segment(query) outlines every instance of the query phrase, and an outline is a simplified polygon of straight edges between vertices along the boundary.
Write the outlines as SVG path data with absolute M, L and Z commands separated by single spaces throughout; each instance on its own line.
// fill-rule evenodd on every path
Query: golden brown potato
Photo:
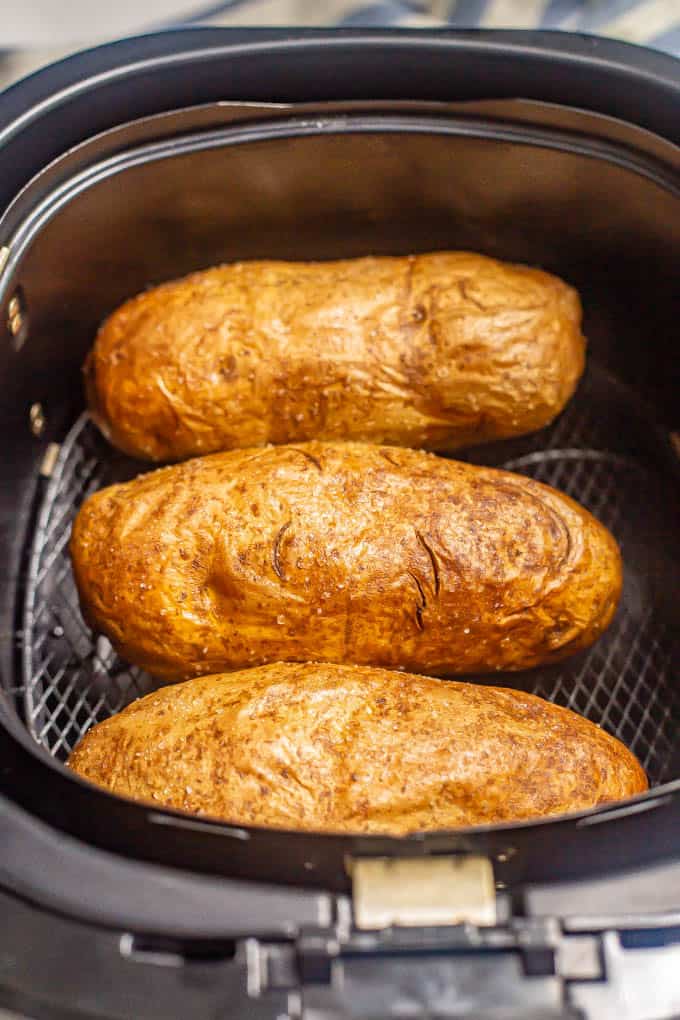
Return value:
M 225 449 L 312 439 L 356 439 L 444 450 L 530 432 L 550 423 L 568 401 L 584 368 L 584 340 L 580 331 L 581 309 L 577 293 L 554 275 L 472 254 L 446 252 L 399 258 L 366 258 L 323 263 L 249 262 L 215 268 L 157 287 L 122 305 L 102 327 L 85 368 L 90 405 L 95 419 L 114 444 L 134 456 L 157 461 L 174 460 Z
M 222 453 L 153 472 L 98 492 L 85 503 L 75 522 L 71 542 L 72 560 L 84 614 L 94 628 L 108 635 L 122 656 L 161 678 L 174 679 L 282 660 L 320 660 L 386 666 L 442 675 L 519 669 L 557 660 L 593 642 L 607 626 L 615 610 L 621 587 L 621 562 L 616 544 L 604 527 L 569 498 L 541 484 L 511 473 L 459 463 L 422 452 L 361 443 L 315 443 Z
M 76 772 L 118 794 L 163 806 L 208 815 L 236 823 L 324 831 L 402 833 L 526 819 L 585 809 L 644 791 L 648 787 L 642 767 L 622 743 L 571 711 L 514 690 L 443 681 L 363 667 L 280 663 L 236 673 L 209 676 L 156 691 L 89 731 L 68 762 Z

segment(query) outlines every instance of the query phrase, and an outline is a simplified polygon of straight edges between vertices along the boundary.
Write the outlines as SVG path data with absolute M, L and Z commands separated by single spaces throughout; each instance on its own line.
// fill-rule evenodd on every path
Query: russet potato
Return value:
M 255 261 L 217 267 L 156 287 L 123 304 L 102 326 L 85 367 L 91 413 L 113 444 L 135 457 L 157 461 L 179 460 L 219 450 L 316 439 L 353 439 L 404 446 L 444 450 L 527 433 L 545 426 L 559 413 L 572 394 L 585 365 L 580 302 L 575 290 L 549 273 L 464 252 L 441 252 L 407 257 L 364 258 L 318 263 Z
M 222 819 L 233 823 L 332 832 L 403 833 L 532 819 L 586 809 L 645 791 L 648 785 L 642 767 L 622 743 L 571 711 L 517 691 L 351 666 L 280 663 L 231 674 L 208 676 L 157 690 L 91 730 L 73 752 L 69 764 L 78 774 L 112 792 L 152 804 Z
M 460 463 L 423 452 L 365 443 L 313 443 L 226 452 L 161 469 L 100 491 L 86 501 L 75 520 L 70 550 L 83 612 L 93 628 L 107 635 L 122 656 L 165 681 L 271 662 L 318 660 L 382 666 L 438 675 L 524 669 L 561 659 L 593 643 L 611 621 L 621 590 L 621 561 L 615 541 L 598 521 L 568 497 L 538 482 L 507 472 Z

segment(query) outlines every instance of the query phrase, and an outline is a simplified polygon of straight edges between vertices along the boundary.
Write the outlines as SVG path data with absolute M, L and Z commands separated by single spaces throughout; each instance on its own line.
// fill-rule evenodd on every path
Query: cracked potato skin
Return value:
M 76 773 L 116 794 L 233 823 L 332 832 L 400 833 L 517 821 L 582 810 L 643 792 L 648 786 L 642 767 L 623 744 L 577 714 L 522 692 L 351 666 L 280 663 L 236 673 L 204 677 L 154 692 L 89 731 L 68 761 Z
M 321 263 L 257 261 L 220 266 L 156 287 L 123 304 L 102 326 L 84 370 L 92 415 L 112 443 L 131 456 L 154 461 L 174 461 L 219 450 L 314 439 L 352 439 L 445 451 L 537 430 L 552 421 L 571 397 L 584 366 L 585 341 L 580 331 L 581 309 L 577 292 L 550 273 L 464 252 L 443 252 L 403 257 L 373 257 Z
M 270 662 L 319 660 L 383 666 L 441 675 L 523 669 L 563 658 L 595 641 L 612 619 L 621 590 L 621 561 L 615 541 L 599 522 L 565 495 L 525 477 L 400 448 L 362 443 L 313 443 L 226 452 L 160 469 L 94 494 L 83 504 L 74 524 L 71 541 L 72 561 L 84 615 L 94 628 L 108 636 L 121 656 L 161 679 L 172 680 Z

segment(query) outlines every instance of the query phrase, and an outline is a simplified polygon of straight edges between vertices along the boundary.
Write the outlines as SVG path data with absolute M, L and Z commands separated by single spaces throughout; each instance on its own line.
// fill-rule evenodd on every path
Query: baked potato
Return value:
M 444 450 L 527 433 L 547 425 L 571 397 L 584 365 L 584 339 L 580 332 L 581 310 L 577 292 L 557 278 L 541 271 L 469 253 L 445 252 L 407 257 L 364 258 L 322 263 L 248 262 L 216 267 L 152 289 L 123 304 L 102 326 L 84 370 L 91 414 L 114 445 L 136 458 L 172 461 L 221 450 L 311 439 L 349 439 Z
M 319 660 L 384 666 L 440 675 L 522 669 L 563 658 L 593 642 L 611 621 L 621 590 L 621 564 L 617 545 L 604 527 L 565 495 L 524 477 L 401 448 L 355 443 L 312 443 L 226 452 L 161 469 L 100 491 L 86 500 L 74 523 L 70 549 L 83 612 L 94 629 L 107 635 L 121 656 L 168 681 L 282 660 Z
M 515 690 L 444 681 L 364 667 L 279 663 L 236 673 L 208 676 L 157 690 L 88 732 L 68 762 L 77 773 L 111 792 L 146 802 L 243 824 L 336 832 L 400 833 L 521 820 L 586 809 L 645 791 L 648 785 L 642 767 L 622 743 L 571 711 Z

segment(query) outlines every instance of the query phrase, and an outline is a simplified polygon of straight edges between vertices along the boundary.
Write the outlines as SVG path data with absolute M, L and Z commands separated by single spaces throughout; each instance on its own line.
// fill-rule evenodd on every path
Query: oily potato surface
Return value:
M 123 304 L 102 326 L 86 365 L 86 383 L 92 415 L 113 444 L 131 455 L 155 461 L 175 460 L 226 449 L 313 439 L 351 439 L 443 450 L 531 432 L 551 422 L 571 396 L 585 364 L 580 302 L 575 290 L 546 272 L 463 252 L 441 252 L 407 257 L 372 257 L 320 263 L 258 261 L 219 266 L 152 289 Z
M 74 523 L 70 551 L 83 612 L 93 627 L 108 636 L 121 656 L 166 681 L 282 660 L 320 660 L 384 666 L 440 675 L 522 669 L 563 658 L 595 641 L 611 620 L 621 591 L 621 561 L 614 538 L 590 514 L 560 492 L 512 473 L 460 463 L 423 452 L 362 443 L 313 443 L 226 452 L 161 469 L 96 493 L 84 503 Z
M 91 730 L 73 752 L 69 765 L 82 776 L 122 796 L 242 824 L 312 830 L 402 834 L 413 831 L 515 821 L 586 809 L 645 791 L 648 782 L 640 765 L 623 744 L 577 714 L 516 690 L 437 680 L 366 667 L 280 663 L 236 673 L 208 676 L 157 690 Z

